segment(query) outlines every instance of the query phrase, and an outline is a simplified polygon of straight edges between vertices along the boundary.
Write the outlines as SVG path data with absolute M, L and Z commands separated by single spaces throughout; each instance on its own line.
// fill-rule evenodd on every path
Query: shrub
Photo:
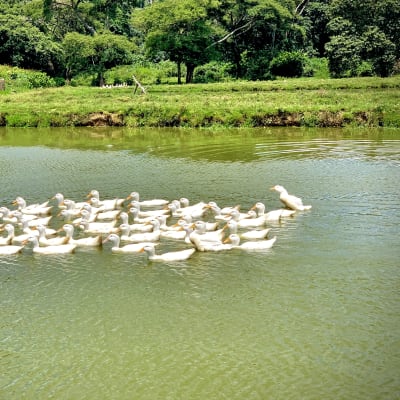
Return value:
M 276 76 L 291 77 L 301 77 L 304 71 L 305 57 L 303 53 L 299 52 L 281 52 L 278 56 L 272 59 L 269 66 L 271 73 Z
M 303 76 L 308 77 L 313 77 L 321 79 L 328 79 L 329 77 L 328 60 L 325 58 L 321 58 L 314 57 L 310 58 L 306 58 L 304 67 Z
M 371 63 L 369 62 L 364 61 L 360 63 L 360 64 L 357 68 L 357 76 L 363 77 L 372 76 L 374 75 L 373 67 Z
M 230 63 L 225 63 L 213 61 L 209 63 L 201 66 L 200 66 L 195 69 L 194 76 L 194 83 L 208 83 L 224 81 L 229 79 L 229 71 L 232 67 Z
M 27 75 L 28 87 L 31 88 L 37 88 L 52 87 L 56 86 L 56 83 L 53 78 L 49 77 L 46 73 L 42 72 L 33 72 Z
M 20 67 L 0 66 L 0 75 L 5 79 L 6 83 L 6 88 L 14 90 L 22 90 L 47 87 L 53 87 L 58 85 L 55 79 L 50 77 L 46 73 L 38 71 L 19 68 Z

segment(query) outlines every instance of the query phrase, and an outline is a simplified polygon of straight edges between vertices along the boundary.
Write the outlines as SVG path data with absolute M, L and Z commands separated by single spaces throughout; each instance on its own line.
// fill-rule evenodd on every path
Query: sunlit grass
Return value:
M 330 126 L 358 125 L 381 126 L 400 126 L 400 76 L 389 78 L 311 79 L 292 79 L 262 82 L 235 82 L 212 84 L 180 85 L 157 85 L 149 86 L 147 95 L 135 93 L 132 87 L 105 89 L 90 87 L 66 87 L 30 90 L 22 92 L 0 94 L 0 121 L 2 125 L 15 126 L 48 126 L 81 125 L 89 124 L 90 114 L 118 114 L 124 126 L 211 126 L 217 124 L 223 126 L 256 126 L 271 125 Z

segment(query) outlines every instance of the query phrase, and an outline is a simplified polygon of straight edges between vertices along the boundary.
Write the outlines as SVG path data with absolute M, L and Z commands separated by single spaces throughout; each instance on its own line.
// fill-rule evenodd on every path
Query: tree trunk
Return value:
M 186 64 L 186 84 L 191 83 L 192 83 L 193 79 L 194 72 L 195 66 L 191 64 Z
M 181 62 L 178 61 L 177 64 L 177 68 L 178 80 L 178 84 L 179 84 L 183 83 L 181 81 Z

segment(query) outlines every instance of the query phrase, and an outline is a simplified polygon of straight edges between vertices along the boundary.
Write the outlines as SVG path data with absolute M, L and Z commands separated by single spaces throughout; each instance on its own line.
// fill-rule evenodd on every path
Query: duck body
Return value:
M 231 214 L 233 220 L 236 221 L 238 227 L 241 228 L 254 228 L 259 227 L 265 225 L 266 221 L 264 216 L 257 217 L 256 212 L 252 210 L 251 210 L 247 212 L 247 217 L 238 217 L 238 212 L 233 211 Z
M 189 235 L 190 241 L 194 246 L 197 251 L 204 252 L 217 252 L 222 251 L 229 250 L 233 248 L 233 244 L 223 243 L 220 241 L 207 241 L 201 240 L 201 239 L 200 235 L 195 232 L 193 232 Z
M 27 205 L 25 199 L 20 196 L 18 196 L 12 203 L 12 204 L 17 206 L 19 211 L 20 211 L 24 214 L 31 215 L 46 215 L 51 213 L 52 206 L 47 206 L 48 202 L 46 202 L 42 204 L 35 204 Z
M 311 209 L 313 207 L 310 205 L 303 205 L 303 203 L 302 199 L 293 195 L 290 195 L 284 187 L 280 185 L 276 185 L 271 188 L 271 190 L 277 191 L 280 195 L 279 197 L 281 202 L 287 207 L 290 209 L 298 211 L 302 211 Z
M 129 225 L 125 224 L 120 224 L 119 229 L 121 232 L 121 240 L 127 242 L 133 243 L 150 242 L 155 242 L 159 240 L 161 236 L 161 232 L 157 226 L 158 221 L 152 220 L 152 223 L 148 222 L 147 224 L 152 227 L 152 231 L 148 232 L 132 233 L 131 235 Z
M 43 225 L 39 225 L 35 227 L 38 230 L 39 234 L 38 238 L 38 242 L 40 246 L 55 246 L 62 245 L 68 243 L 68 237 L 64 236 L 65 237 L 59 237 L 61 236 L 49 238 L 46 235 L 46 231 L 44 226 Z
M 73 238 L 74 234 L 74 226 L 70 224 L 65 224 L 62 229 L 65 231 L 68 245 L 69 244 L 73 244 L 77 246 L 78 247 L 93 247 L 100 246 L 102 242 L 101 239 L 101 235 L 91 236 L 80 238 L 75 239 Z
M 48 255 L 57 254 L 64 254 L 71 253 L 75 251 L 76 245 L 72 244 L 54 245 L 42 247 L 40 247 L 39 242 L 37 237 L 33 236 L 27 239 L 24 243 L 24 244 L 28 245 L 32 249 L 33 253 L 38 254 Z
M 1 246 L 0 247 L 0 256 L 4 256 L 16 254 L 21 252 L 23 248 L 23 246 L 15 245 L 3 245 Z
M 244 250 L 264 250 L 272 248 L 276 241 L 276 236 L 268 240 L 249 241 L 247 242 L 240 243 L 240 237 L 236 234 L 231 234 L 226 241 L 226 242 L 230 242 L 232 244 L 233 248 L 238 248 Z
M 153 208 L 158 207 L 163 207 L 169 203 L 169 201 L 164 199 L 158 199 L 140 200 L 140 196 L 138 192 L 131 192 L 129 196 L 128 195 L 127 200 L 133 201 L 137 201 L 141 207 L 149 207 Z
M 96 199 L 96 203 L 100 208 L 100 205 L 103 209 L 103 211 L 108 210 L 113 210 L 118 208 L 122 208 L 124 203 L 125 199 L 117 199 L 119 198 L 111 199 L 100 199 L 100 195 L 98 190 L 94 189 L 92 189 L 87 195 L 86 197 L 90 199 Z
M 8 222 L 1 230 L 2 232 L 2 230 L 6 231 L 6 236 L 4 237 L 0 237 L 0 246 L 10 245 L 14 236 L 15 229 L 13 225 L 9 223 Z
M 118 229 L 114 226 L 116 225 L 116 221 L 106 222 L 90 222 L 82 220 L 79 225 L 80 229 L 84 232 L 83 233 L 88 235 L 93 234 L 97 235 L 100 234 L 109 234 L 114 232 Z
M 155 254 L 155 249 L 154 245 L 146 245 L 142 247 L 141 252 L 146 252 L 147 256 L 150 261 L 172 262 L 179 261 L 184 261 L 191 257 L 196 251 L 194 248 L 177 251 L 169 252 L 161 254 Z
M 135 243 L 129 244 L 122 246 L 120 246 L 120 237 L 116 234 L 110 234 L 103 242 L 103 244 L 107 244 L 105 243 L 110 242 L 112 243 L 111 252 L 113 253 L 124 254 L 137 253 L 141 252 L 144 246 L 149 245 L 155 245 L 152 243 Z
M 266 214 L 265 209 L 265 204 L 261 202 L 257 202 L 251 209 L 251 210 L 255 210 L 257 214 L 258 217 L 264 216 L 266 222 L 271 222 L 278 221 L 282 218 L 289 217 L 293 216 L 296 212 L 295 210 L 290 210 L 282 208 L 280 209 L 268 211 Z
M 258 240 L 266 238 L 271 229 L 270 228 L 260 229 L 253 229 L 246 231 L 238 233 L 238 226 L 236 221 L 231 220 L 227 222 L 227 225 L 229 230 L 229 234 L 238 234 L 241 239 L 252 240 Z

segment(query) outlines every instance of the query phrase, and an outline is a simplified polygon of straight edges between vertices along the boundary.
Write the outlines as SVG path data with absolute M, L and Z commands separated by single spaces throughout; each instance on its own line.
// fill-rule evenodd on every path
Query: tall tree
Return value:
M 29 68 L 38 69 L 49 73 L 54 74 L 61 62 L 62 54 L 61 47 L 45 34 L 36 27 L 32 25 L 28 19 L 22 15 L 0 15 L 0 61 L 4 63 L 25 68 Z
M 97 75 L 96 80 L 101 87 L 104 83 L 104 73 L 107 69 L 124 64 L 129 64 L 132 60 L 132 52 L 134 49 L 132 42 L 123 36 L 115 35 L 111 33 L 97 34 L 93 36 L 84 35 L 74 32 L 67 34 L 63 41 L 63 47 L 65 56 L 66 74 L 67 80 L 70 80 L 74 74 L 85 71 L 89 71 Z
M 247 76 L 251 78 L 261 78 L 267 71 L 270 60 L 281 50 L 294 50 L 303 39 L 304 34 L 296 20 L 295 12 L 295 3 L 291 1 L 263 0 L 223 0 L 219 10 L 218 20 L 224 29 L 225 33 L 217 42 L 224 52 L 226 58 L 235 65 L 235 76 L 240 77 Z
M 399 52 L 400 43 L 391 41 L 399 38 L 398 18 L 400 17 L 400 4 L 391 0 L 382 0 L 378 2 L 371 0 L 333 0 L 330 6 L 330 20 L 328 26 L 331 32 L 331 40 L 327 43 L 326 47 L 330 70 L 333 76 L 356 75 L 358 66 L 364 61 L 370 62 L 376 75 L 385 76 L 390 74 Z M 387 11 L 392 5 L 395 18 L 390 18 Z
M 132 20 L 133 25 L 143 30 L 145 37 L 145 45 L 151 55 L 153 55 L 164 52 L 170 60 L 177 63 L 178 71 L 178 83 L 181 83 L 181 66 L 183 63 L 186 67 L 186 83 L 191 83 L 193 76 L 193 72 L 196 66 L 203 64 L 209 60 L 214 50 L 211 45 L 215 34 L 215 28 L 212 22 L 208 17 L 208 13 L 220 4 L 218 0 L 182 0 L 178 2 L 173 0 L 164 0 L 134 12 Z

